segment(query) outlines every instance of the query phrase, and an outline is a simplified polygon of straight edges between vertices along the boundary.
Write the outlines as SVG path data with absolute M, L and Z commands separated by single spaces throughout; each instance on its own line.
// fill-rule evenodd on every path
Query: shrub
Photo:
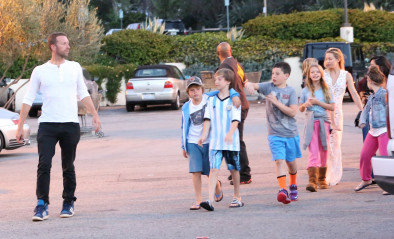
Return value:
M 169 58 L 163 60 L 168 61 L 182 62 L 188 66 L 199 62 L 204 64 L 211 65 L 217 65 L 219 62 L 216 52 L 216 48 L 219 43 L 227 40 L 226 34 L 222 32 L 223 33 L 206 33 L 194 34 L 186 36 L 180 36 L 174 37 L 173 49 L 170 54 Z
M 111 66 L 100 65 L 96 65 L 84 66 L 89 71 L 91 75 L 98 78 L 97 83 L 102 90 L 103 79 L 107 79 L 106 84 L 106 90 L 105 96 L 111 103 L 115 103 L 117 100 L 117 94 L 120 92 L 121 82 L 122 79 L 128 80 L 132 75 L 136 68 L 135 64 L 130 64 Z
M 300 12 L 288 14 L 274 15 L 267 17 L 260 16 L 244 24 L 243 27 L 247 36 L 263 36 L 285 40 L 300 39 L 317 39 L 329 37 L 337 37 L 340 33 L 340 28 L 343 22 L 343 9 L 334 9 L 330 10 L 305 12 Z M 363 42 L 367 41 L 372 42 L 394 42 L 394 14 L 384 11 L 374 11 L 364 12 L 360 10 L 353 9 L 349 11 L 349 21 L 354 28 L 354 37 Z
M 349 10 L 349 21 L 354 28 L 354 37 L 359 39 L 363 42 L 394 42 L 394 14 L 384 11 L 372 11 L 364 12 L 360 10 Z
M 341 25 L 343 12 L 338 9 L 333 10 L 318 11 L 306 12 L 301 12 L 288 14 L 274 15 L 268 17 L 260 16 L 243 24 L 243 27 L 247 36 L 264 36 L 286 40 L 299 39 L 317 39 L 327 37 L 336 37 L 339 33 L 339 29 Z
M 103 44 L 102 51 L 119 63 L 124 64 L 132 63 L 138 65 L 154 64 L 158 63 L 167 57 L 172 47 L 173 38 L 171 36 L 156 34 L 151 32 L 140 30 L 123 30 L 109 36 L 105 36 L 103 39 Z

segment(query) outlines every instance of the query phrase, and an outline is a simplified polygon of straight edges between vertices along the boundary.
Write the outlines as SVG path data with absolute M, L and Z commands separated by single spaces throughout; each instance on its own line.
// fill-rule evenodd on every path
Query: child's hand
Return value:
M 183 156 L 186 158 L 188 158 L 188 154 L 184 149 L 183 151 Z
M 361 124 L 360 123 L 359 128 L 364 128 L 365 126 L 365 124 Z
M 246 90 L 249 95 L 253 95 L 254 94 L 254 90 L 253 83 L 249 82 L 246 83 L 244 88 L 246 88 Z
M 198 145 L 201 147 L 203 147 L 203 143 L 206 139 L 206 137 L 202 135 L 198 142 Z
M 312 105 L 310 101 L 308 100 L 302 105 L 306 108 L 313 106 Z
M 318 100 L 314 97 L 310 97 L 308 100 L 309 103 L 310 101 L 310 104 L 314 105 L 318 105 L 319 101 L 320 100 Z
M 266 95 L 266 100 L 271 101 L 271 103 L 275 105 L 279 102 L 278 99 L 277 99 L 275 94 L 271 92 L 270 94 Z
M 237 108 L 239 108 L 240 105 L 241 107 L 241 101 L 239 97 L 238 96 L 234 96 L 232 99 L 232 101 L 233 105 Z
M 231 144 L 232 144 L 233 140 L 233 134 L 229 133 L 227 133 L 224 140 L 225 140 L 226 143 Z

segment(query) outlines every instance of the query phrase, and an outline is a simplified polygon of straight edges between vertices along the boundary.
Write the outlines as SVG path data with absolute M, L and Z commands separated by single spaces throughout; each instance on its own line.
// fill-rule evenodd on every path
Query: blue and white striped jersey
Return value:
M 219 150 L 240 151 L 240 144 L 238 127 L 235 131 L 233 135 L 233 139 L 231 144 L 226 143 L 224 139 L 226 135 L 229 131 L 233 121 L 241 121 L 241 105 L 238 109 L 233 105 L 232 100 L 228 97 L 222 100 L 217 96 L 213 96 L 208 99 L 207 109 L 206 107 L 204 118 L 209 119 L 211 123 L 210 132 L 210 150 Z

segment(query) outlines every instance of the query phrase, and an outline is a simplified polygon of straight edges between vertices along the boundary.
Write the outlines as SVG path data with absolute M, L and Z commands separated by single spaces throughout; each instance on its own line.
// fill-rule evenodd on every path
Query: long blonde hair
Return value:
M 322 88 L 326 104 L 327 103 L 329 103 L 331 99 L 331 96 L 329 87 L 325 81 L 324 78 L 324 73 L 323 69 L 320 65 L 316 64 L 311 64 L 308 68 L 307 72 L 306 85 L 310 92 L 312 97 L 316 96 L 314 94 L 315 88 L 313 84 L 312 80 L 310 76 L 311 69 L 316 66 L 319 70 L 321 75 L 320 82 L 321 88 Z
M 328 52 L 329 53 L 333 54 L 336 59 L 339 60 L 339 65 L 340 69 L 345 70 L 345 67 L 344 56 L 342 52 L 339 48 L 329 48 L 325 53 L 326 56 Z M 326 68 L 326 65 L 324 61 L 324 65 Z

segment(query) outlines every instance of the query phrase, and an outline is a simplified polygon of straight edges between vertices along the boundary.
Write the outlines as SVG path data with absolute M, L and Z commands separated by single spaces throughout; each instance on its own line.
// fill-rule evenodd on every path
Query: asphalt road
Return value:
M 215 212 L 190 211 L 189 207 L 195 201 L 187 160 L 182 157 L 180 145 L 180 125 L 181 111 L 174 111 L 164 107 L 154 107 L 129 113 L 122 107 L 102 108 L 100 112 L 105 138 L 100 138 L 90 135 L 84 135 L 78 147 L 76 166 L 77 172 L 76 215 L 68 219 L 59 218 L 61 207 L 62 180 L 59 147 L 53 161 L 50 197 L 49 219 L 43 222 L 32 222 L 31 218 L 36 203 L 35 192 L 37 157 L 37 149 L 35 141 L 29 146 L 12 151 L 1 151 L 0 159 L 0 238 L 196 238 L 200 236 L 215 238 L 394 238 L 394 196 L 381 196 L 382 190 L 375 186 L 356 193 L 352 190 L 360 183 L 359 169 L 359 155 L 362 145 L 361 130 L 352 125 L 357 111 L 354 103 L 344 103 L 345 120 L 343 144 L 344 174 L 341 183 L 328 189 L 312 193 L 306 191 L 307 177 L 306 166 L 308 153 L 303 150 L 303 158 L 298 161 L 299 201 L 284 205 L 276 201 L 277 185 L 274 164 L 271 160 L 267 140 L 267 130 L 264 104 L 255 104 L 251 107 L 245 126 L 245 138 L 252 171 L 252 184 L 241 186 L 241 193 L 245 207 L 234 209 L 227 208 L 232 198 L 232 187 L 227 180 L 228 172 L 223 164 L 220 175 L 224 190 L 224 198 L 222 202 L 215 204 Z M 37 127 L 37 119 L 28 119 L 33 135 Z M 203 179 L 203 195 L 207 199 L 208 179 Z M 301 113 L 297 115 L 300 133 L 302 131 L 303 117 Z

